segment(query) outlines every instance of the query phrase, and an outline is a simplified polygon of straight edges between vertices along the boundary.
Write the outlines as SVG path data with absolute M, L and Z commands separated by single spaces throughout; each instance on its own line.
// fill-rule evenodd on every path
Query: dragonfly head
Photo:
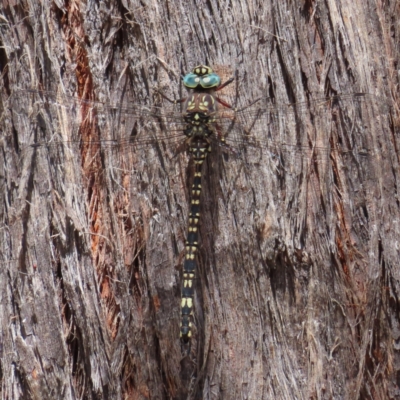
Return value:
M 221 80 L 219 76 L 209 67 L 205 65 L 199 65 L 194 68 L 190 73 L 186 74 L 183 78 L 183 83 L 187 88 L 192 89 L 206 89 L 217 88 L 221 84 Z

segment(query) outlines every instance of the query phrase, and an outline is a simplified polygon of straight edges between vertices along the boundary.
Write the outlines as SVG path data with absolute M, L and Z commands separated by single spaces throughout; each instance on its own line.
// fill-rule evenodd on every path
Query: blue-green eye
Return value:
M 204 88 L 208 88 L 217 87 L 220 85 L 221 81 L 220 77 L 215 73 L 211 73 L 200 78 L 201 80 L 201 86 Z
M 200 79 L 200 78 L 197 74 L 193 73 L 188 73 L 190 74 L 185 75 L 183 79 L 183 82 L 186 87 L 191 88 L 195 88 L 199 85 Z
M 220 77 L 216 73 L 212 72 L 211 68 L 204 66 L 198 66 L 191 72 L 184 76 L 183 81 L 184 85 L 189 88 L 194 89 L 200 87 L 204 89 L 207 89 L 220 86 L 221 81 Z

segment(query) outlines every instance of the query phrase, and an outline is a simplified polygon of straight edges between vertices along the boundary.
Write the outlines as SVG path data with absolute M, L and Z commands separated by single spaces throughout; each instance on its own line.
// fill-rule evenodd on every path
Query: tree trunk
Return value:
M 400 235 L 398 75 L 399 57 L 399 1 L 240 1 L 113 2 L 44 1 L 3 2 L 1 6 L 1 187 L 0 360 L 1 396 L 6 399 L 399 399 L 400 395 L 399 239 Z M 226 147 L 215 141 L 203 168 L 199 248 L 195 286 L 193 339 L 188 347 L 179 341 L 181 283 L 193 164 L 184 148 L 179 105 L 169 104 L 158 91 L 173 99 L 181 98 L 181 74 L 205 62 L 225 80 L 235 75 L 235 82 L 218 92 L 222 99 L 242 110 L 236 113 L 222 106 L 217 135 L 226 135 Z

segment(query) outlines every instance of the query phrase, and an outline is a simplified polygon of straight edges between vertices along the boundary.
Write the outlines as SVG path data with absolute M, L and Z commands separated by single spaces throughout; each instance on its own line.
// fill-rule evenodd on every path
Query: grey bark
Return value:
M 2 2 L 0 26 L 1 150 L 0 337 L 0 391 L 3 399 L 307 399 L 399 399 L 399 309 L 399 117 L 398 113 L 399 1 L 283 1 L 116 2 Z M 161 100 L 154 88 L 179 99 L 180 74 L 201 63 L 209 63 L 225 80 L 236 73 L 237 82 L 220 92 L 226 101 L 244 106 L 254 99 L 263 98 L 234 122 L 255 147 L 233 146 L 232 152 L 217 147 L 205 165 L 196 293 L 194 337 L 189 355 L 183 352 L 179 339 L 180 276 L 186 236 L 190 178 L 190 159 L 165 140 L 156 145 L 151 139 L 176 132 L 166 121 L 147 121 L 139 112 L 159 106 L 168 114 L 177 109 Z M 110 139 L 134 134 L 147 134 L 152 145 L 134 149 L 127 141 L 115 151 L 78 145 L 29 147 L 37 142 Z M 95 115 L 79 102 L 69 109 L 61 104 L 75 104 L 68 96 L 136 108 L 136 117 L 123 122 L 110 112 Z M 33 88 L 57 93 L 57 105 L 21 90 Z M 356 93 L 369 95 L 344 97 L 339 101 L 311 101 L 322 97 Z M 254 110 L 265 107 L 271 111 L 259 118 Z

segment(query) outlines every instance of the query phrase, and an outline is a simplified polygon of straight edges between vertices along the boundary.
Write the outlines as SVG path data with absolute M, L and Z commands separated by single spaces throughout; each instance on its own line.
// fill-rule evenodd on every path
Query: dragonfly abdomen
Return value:
M 186 343 L 190 340 L 191 334 L 193 307 L 194 287 L 194 282 L 196 271 L 196 255 L 198 247 L 198 230 L 200 219 L 201 175 L 202 177 L 202 165 L 211 149 L 207 137 L 200 135 L 189 137 L 189 152 L 191 153 L 194 164 L 194 172 L 191 195 L 187 239 L 185 245 L 185 258 L 183 266 L 183 271 L 181 309 L 181 330 L 180 334 L 182 342 Z M 200 131 L 204 132 L 210 130 L 205 124 Z

